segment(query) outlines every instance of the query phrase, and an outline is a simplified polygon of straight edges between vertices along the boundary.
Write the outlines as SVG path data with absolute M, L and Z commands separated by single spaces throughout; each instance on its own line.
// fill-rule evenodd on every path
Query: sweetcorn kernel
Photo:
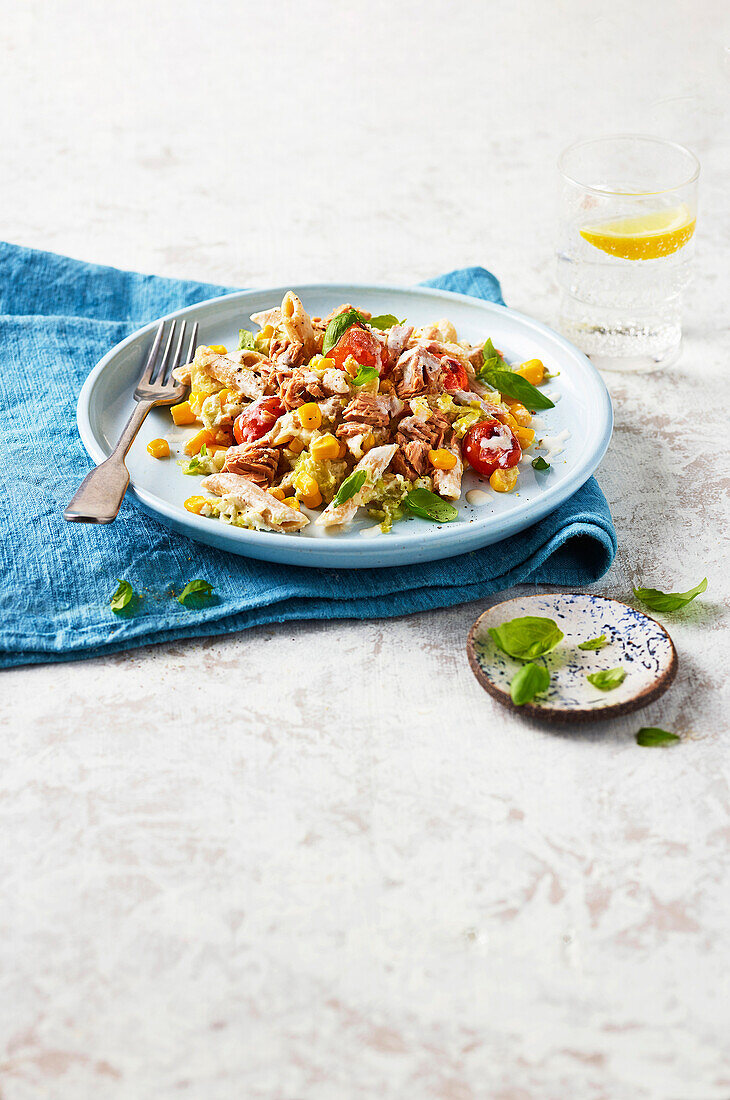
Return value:
M 517 481 L 518 475 L 518 471 L 517 467 L 512 467 L 507 469 L 498 469 L 493 472 L 489 479 L 490 485 L 495 491 L 503 493 L 511 491 L 514 487 Z
M 279 501 L 284 501 L 285 497 L 285 493 L 284 490 L 278 487 L 273 487 L 268 490 L 269 494 Z
M 320 428 L 322 421 L 322 415 L 318 405 L 314 402 L 308 402 L 299 407 L 298 412 L 298 416 L 302 427 L 308 430 L 315 430 Z
M 523 363 L 515 372 L 523 377 L 533 385 L 537 386 L 541 384 L 544 378 L 545 370 L 543 363 L 538 359 L 532 359 Z
M 373 448 L 375 444 L 375 438 L 372 432 L 369 432 L 365 437 L 362 442 L 361 448 L 363 452 L 366 452 Z
M 193 413 L 199 418 L 203 403 L 210 394 L 200 391 L 191 391 L 191 392 L 188 398 L 188 403 Z
M 222 345 L 210 345 L 210 350 L 220 355 L 227 355 L 227 350 L 226 346 Z
M 531 422 L 532 417 L 531 414 L 525 406 L 519 402 L 509 402 L 511 415 L 517 422 L 521 426 L 528 427 Z
M 429 460 L 432 466 L 436 469 L 446 471 L 454 468 L 457 461 L 456 455 L 445 449 L 438 449 L 434 450 L 429 450 Z
M 304 448 L 304 444 L 301 439 L 292 439 L 288 446 L 291 451 L 295 454 L 300 454 Z
M 148 453 L 153 457 L 158 459 L 170 457 L 170 450 L 168 440 L 161 438 L 156 438 L 148 443 L 147 448 Z
M 315 508 L 321 505 L 323 500 L 322 496 L 318 489 L 314 493 L 302 496 L 301 499 L 305 506 L 309 508 Z
M 513 428 L 513 434 L 523 449 L 524 449 L 530 446 L 534 440 L 535 436 L 535 432 L 533 429 L 519 426 Z
M 303 470 L 299 470 L 294 476 L 293 483 L 299 494 L 304 497 L 313 495 L 319 492 L 319 487 L 315 478 Z
M 215 437 L 214 433 L 206 429 L 202 429 L 186 442 L 184 449 L 185 453 L 189 456 L 197 455 L 205 443 L 206 446 L 214 441 Z
M 185 401 L 171 407 L 171 415 L 174 422 L 178 427 L 195 423 L 196 419 L 196 415 L 192 410 L 188 401 Z
M 296 497 L 285 497 L 282 502 L 289 507 L 297 511 L 300 511 L 300 507 L 299 502 Z
M 311 443 L 310 448 L 310 452 L 313 458 L 317 461 L 337 459 L 340 455 L 340 441 L 335 438 L 332 434 L 326 433 Z
M 200 515 L 202 509 L 208 501 L 207 498 L 200 496 L 194 496 L 187 498 L 184 502 L 185 509 L 194 514 Z

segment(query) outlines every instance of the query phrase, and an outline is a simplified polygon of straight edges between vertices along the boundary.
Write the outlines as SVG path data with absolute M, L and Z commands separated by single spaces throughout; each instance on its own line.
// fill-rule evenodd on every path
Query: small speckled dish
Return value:
M 548 593 L 532 596 L 520 597 L 494 605 L 481 615 L 470 631 L 467 648 L 470 665 L 481 685 L 501 703 L 523 714 L 555 722 L 583 722 L 628 714 L 655 700 L 667 690 L 676 675 L 677 657 L 671 638 L 658 622 L 623 603 L 603 596 L 575 593 Z M 564 636 L 557 648 L 536 662 L 546 664 L 551 676 L 549 689 L 530 703 L 517 707 L 512 703 L 509 687 L 512 678 L 524 662 L 514 659 L 501 651 L 488 633 L 489 628 L 521 616 L 536 616 L 554 619 Z M 587 680 L 587 674 L 618 667 L 625 669 L 627 674 L 622 684 L 608 692 L 598 689 Z M 605 633 L 608 644 L 599 651 L 579 650 L 578 644 L 597 637 Z

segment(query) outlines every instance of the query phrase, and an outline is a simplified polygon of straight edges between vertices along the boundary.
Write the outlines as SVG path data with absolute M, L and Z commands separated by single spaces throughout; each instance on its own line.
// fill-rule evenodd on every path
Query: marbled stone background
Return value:
M 671 692 L 642 715 L 579 733 L 557 732 L 513 718 L 482 692 L 468 669 L 463 644 L 481 603 L 394 621 L 300 623 L 92 661 L 4 672 L 0 705 L 0 1098 L 9 1100 L 556 1100 L 725 1100 L 730 1096 L 729 863 L 727 579 L 728 242 L 730 41 L 724 0 L 447 2 L 131 0 L 124 4 L 27 0 L 5 9 L 0 27 L 0 233 L 7 239 L 118 266 L 244 285 L 339 279 L 413 282 L 456 266 L 481 262 L 500 275 L 509 304 L 546 320 L 554 318 L 554 159 L 577 137 L 622 130 L 646 131 L 690 143 L 703 163 L 696 281 L 687 303 L 686 345 L 680 364 L 662 376 L 609 378 L 617 430 L 598 477 L 612 504 L 622 549 L 599 590 L 626 599 L 633 581 L 683 588 L 708 575 L 708 596 L 670 621 L 681 667 Z M 632 738 L 641 723 L 678 730 L 687 742 L 669 750 L 640 750 Z

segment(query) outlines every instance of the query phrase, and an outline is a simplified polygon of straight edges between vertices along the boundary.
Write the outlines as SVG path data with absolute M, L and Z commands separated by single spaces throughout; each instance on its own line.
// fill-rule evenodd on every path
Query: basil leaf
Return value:
M 367 323 L 372 327 L 384 330 L 392 327 L 392 326 L 405 323 L 405 319 L 401 322 L 393 314 L 385 314 L 370 318 L 372 319 Z
M 357 386 L 361 386 L 379 377 L 379 373 L 375 367 L 364 365 L 359 365 L 357 373 L 355 375 L 352 379 L 352 385 Z
M 196 474 L 200 471 L 207 472 L 203 467 L 201 459 L 207 457 L 207 448 L 206 444 L 203 444 L 200 449 L 199 454 L 193 456 L 184 472 L 188 474 Z
M 595 638 L 583 642 L 578 644 L 577 648 L 586 651 L 598 651 L 605 647 L 609 643 L 606 637 L 605 632 Z
M 525 616 L 513 619 L 494 628 L 489 628 L 488 632 L 498 647 L 510 656 L 529 661 L 554 649 L 564 637 L 554 620 L 545 617 Z
M 185 606 L 191 597 L 198 599 L 208 599 L 212 597 L 213 593 L 212 585 L 204 579 L 196 579 L 189 582 L 177 598 L 179 603 Z
M 494 346 L 490 337 L 485 343 L 482 350 L 483 362 L 476 376 L 481 379 L 486 371 L 497 369 L 503 366 L 503 358 Z
M 129 582 L 118 579 L 118 586 L 110 601 L 110 607 L 115 612 L 121 611 L 129 605 L 135 595 L 133 588 Z
M 253 333 L 241 327 L 239 330 L 239 342 L 238 349 L 240 350 L 245 349 L 256 350 L 255 339 Z
M 521 375 L 506 369 L 482 369 L 478 377 L 493 389 L 498 390 L 500 394 L 516 399 L 526 406 L 530 410 L 555 408 L 554 403 Z
M 365 483 L 367 476 L 366 470 L 362 469 L 353 471 L 341 484 L 332 502 L 333 507 L 337 507 L 346 502 L 356 495 L 362 488 Z
M 643 588 L 633 588 L 634 596 L 652 610 L 662 612 L 669 612 L 678 610 L 686 606 L 700 594 L 706 591 L 708 583 L 705 577 L 698 585 L 684 593 L 664 593 L 657 589 Z
M 587 674 L 587 679 L 592 685 L 605 692 L 613 690 L 619 686 L 625 679 L 627 674 L 625 670 L 619 667 L 614 669 L 602 670 L 592 674 Z
M 549 470 L 552 466 L 541 456 L 539 456 L 533 460 L 531 464 L 533 468 L 537 471 L 542 471 Z
M 638 745 L 646 747 L 651 747 L 671 744 L 681 740 L 679 736 L 675 734 L 656 727 L 642 727 L 636 735 L 636 741 Z
M 417 488 L 410 491 L 405 498 L 405 505 L 417 516 L 441 523 L 450 522 L 458 518 L 458 509 L 434 493 L 424 488 Z
M 336 345 L 339 340 L 348 328 L 357 323 L 366 324 L 366 320 L 360 312 L 354 308 L 345 311 L 339 314 L 332 319 L 328 325 L 324 335 L 323 344 L 323 356 Z
M 519 706 L 531 701 L 535 696 L 547 690 L 550 682 L 550 675 L 546 667 L 530 663 L 521 667 L 512 679 L 510 685 L 510 693 L 512 701 L 515 705 Z

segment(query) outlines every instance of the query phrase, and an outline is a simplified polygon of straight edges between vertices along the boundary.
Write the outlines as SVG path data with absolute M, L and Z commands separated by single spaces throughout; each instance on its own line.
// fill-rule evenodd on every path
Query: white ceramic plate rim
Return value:
M 500 519 L 499 530 L 485 522 L 451 531 L 447 525 L 433 525 L 433 530 L 425 530 L 419 523 L 416 530 L 396 534 L 396 529 L 377 543 L 378 564 L 430 560 L 457 555 L 506 538 L 539 521 L 566 501 L 586 482 L 600 464 L 610 441 L 613 427 L 613 410 L 607 388 L 595 366 L 570 342 L 545 324 L 510 308 L 472 296 L 431 287 L 357 283 L 311 283 L 292 288 L 305 301 L 309 293 L 326 293 L 343 300 L 356 299 L 359 294 L 386 293 L 392 296 L 416 294 L 442 301 L 458 301 L 485 312 L 504 313 L 579 359 L 602 406 L 597 413 L 604 430 L 570 473 L 556 485 L 546 489 L 539 499 L 528 502 L 524 510 Z M 271 560 L 284 560 L 276 551 L 281 551 L 287 559 L 320 565 L 330 556 L 355 565 L 372 564 L 374 546 L 357 535 L 342 534 L 331 540 L 305 540 L 273 532 L 259 532 L 215 523 L 215 536 L 201 526 L 212 521 L 189 514 L 151 492 L 136 486 L 132 480 L 129 489 L 149 513 L 160 516 L 195 539 L 256 557 L 263 538 L 272 554 L 260 554 Z M 81 439 L 91 457 L 98 465 L 111 453 L 99 443 L 91 418 L 92 392 L 107 366 L 131 343 L 154 331 L 162 320 L 193 318 L 197 310 L 239 299 L 244 313 L 247 300 L 264 295 L 279 302 L 290 286 L 253 288 L 210 298 L 170 312 L 146 324 L 113 346 L 91 371 L 81 389 L 77 405 L 77 421 Z M 426 553 L 417 549 L 428 545 Z

